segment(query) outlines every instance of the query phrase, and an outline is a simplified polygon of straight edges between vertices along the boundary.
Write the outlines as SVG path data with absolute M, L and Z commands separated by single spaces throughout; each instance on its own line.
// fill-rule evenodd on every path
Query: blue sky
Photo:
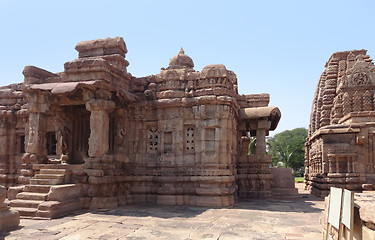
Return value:
M 375 57 L 375 1 L 348 0 L 314 1 L 188 1 L 77 1 L 20 1 L 16 0 L 8 1 L 0 0 L 0 48 L 1 52 L 0 65 L 0 86 L 23 81 L 22 69 L 27 65 L 34 65 L 53 72 L 63 71 L 63 64 L 78 57 L 74 47 L 79 41 L 118 36 L 123 36 L 128 48 L 127 60 L 131 63 L 127 70 L 134 76 L 143 76 L 160 73 L 160 67 L 167 67 L 170 58 L 178 52 L 181 46 L 193 60 L 198 71 L 208 64 L 223 64 L 237 74 L 240 94 L 267 93 L 271 95 L 271 105 L 278 106 L 282 113 L 282 118 L 275 133 L 298 127 L 308 127 L 312 100 L 316 85 L 325 63 L 333 52 L 355 49 L 368 49 L 370 56 Z

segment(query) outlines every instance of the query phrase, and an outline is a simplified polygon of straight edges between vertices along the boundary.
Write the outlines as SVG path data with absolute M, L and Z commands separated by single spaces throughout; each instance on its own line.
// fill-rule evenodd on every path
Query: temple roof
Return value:
M 189 68 L 193 68 L 194 66 L 193 60 L 188 56 L 186 55 L 182 47 L 178 54 L 172 57 L 169 62 L 169 66 L 168 69 L 176 69 Z

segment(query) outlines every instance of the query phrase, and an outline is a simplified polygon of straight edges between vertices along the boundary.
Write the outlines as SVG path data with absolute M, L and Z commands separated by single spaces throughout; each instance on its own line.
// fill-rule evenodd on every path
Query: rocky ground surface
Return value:
M 21 219 L 19 228 L 9 232 L 0 233 L 0 238 L 11 239 L 122 239 L 172 239 L 176 240 L 181 239 L 270 239 L 322 239 L 322 228 L 318 221 L 324 207 L 324 202 L 322 198 L 318 198 L 308 194 L 303 189 L 303 184 L 295 184 L 299 189 L 299 198 L 284 200 L 254 200 L 247 202 L 239 202 L 235 207 L 216 209 L 212 208 L 180 206 L 154 206 L 136 205 L 122 207 L 117 209 L 96 211 L 80 211 L 68 216 L 59 219 L 47 220 L 39 220 Z

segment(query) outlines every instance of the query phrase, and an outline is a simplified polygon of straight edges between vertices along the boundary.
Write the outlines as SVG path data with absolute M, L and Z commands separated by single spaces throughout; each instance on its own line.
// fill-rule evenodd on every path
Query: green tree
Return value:
M 248 152 L 249 156 L 251 154 L 256 154 L 256 137 L 253 137 L 249 136 L 250 140 L 249 148 Z
M 280 166 L 280 162 L 283 167 L 288 167 L 293 169 L 295 176 L 303 176 L 304 172 L 304 164 L 305 140 L 307 137 L 308 132 L 306 128 L 297 128 L 292 130 L 287 130 L 277 134 L 267 139 L 267 144 L 268 154 L 271 154 L 273 158 L 272 163 L 273 166 Z

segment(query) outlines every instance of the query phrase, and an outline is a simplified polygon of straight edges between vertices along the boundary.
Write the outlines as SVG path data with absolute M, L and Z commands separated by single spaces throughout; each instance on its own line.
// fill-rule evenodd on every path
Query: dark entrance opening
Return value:
M 71 127 L 68 139 L 69 159 L 68 163 L 78 164 L 84 162 L 84 158 L 88 156 L 88 149 L 89 145 L 88 142 L 90 134 L 90 112 L 86 110 L 85 105 L 79 105 L 75 106 L 66 106 L 65 109 L 68 117 L 71 124 Z
M 26 149 L 25 144 L 26 146 L 25 141 L 25 135 L 21 135 L 20 137 L 19 135 L 19 153 L 23 153 L 27 152 L 25 151 Z
M 46 136 L 47 148 L 47 154 L 50 155 L 56 155 L 56 144 L 57 146 L 56 136 L 55 132 L 47 132 Z

